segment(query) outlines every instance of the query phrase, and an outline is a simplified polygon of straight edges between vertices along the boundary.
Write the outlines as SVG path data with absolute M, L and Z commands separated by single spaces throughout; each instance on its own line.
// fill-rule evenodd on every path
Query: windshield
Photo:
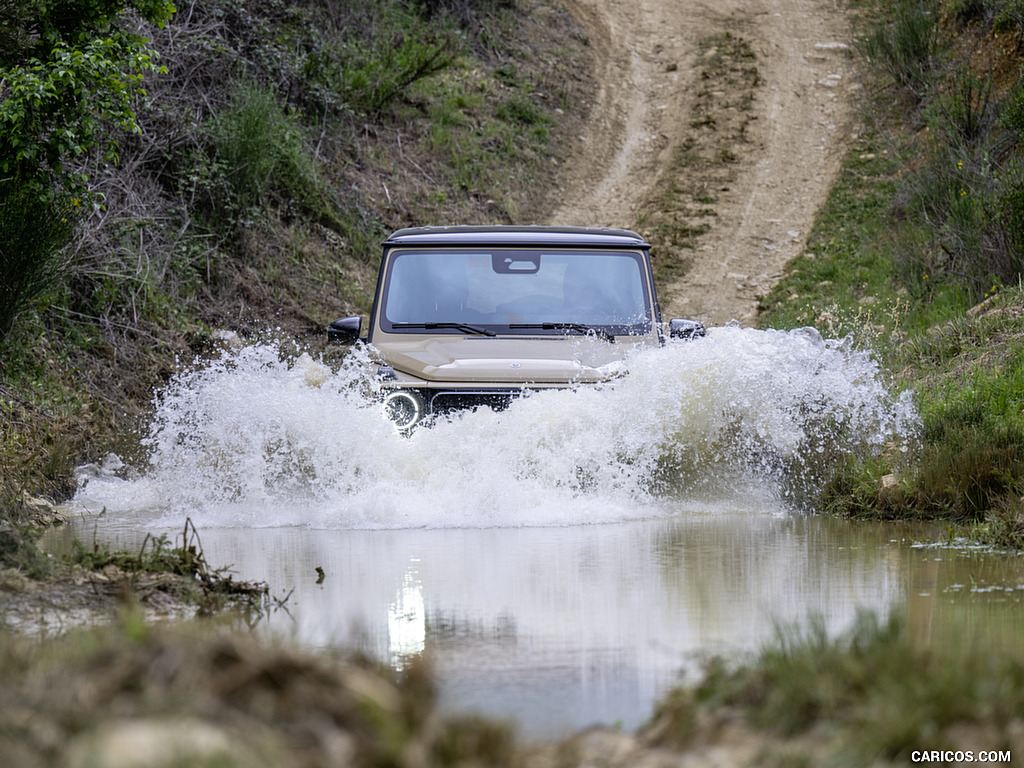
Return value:
M 388 332 L 439 330 L 455 333 L 467 332 L 463 325 L 498 332 L 530 332 L 592 327 L 612 334 L 637 334 L 649 331 L 651 315 L 642 255 L 625 251 L 454 250 L 404 251 L 392 255 L 382 296 L 381 327 Z

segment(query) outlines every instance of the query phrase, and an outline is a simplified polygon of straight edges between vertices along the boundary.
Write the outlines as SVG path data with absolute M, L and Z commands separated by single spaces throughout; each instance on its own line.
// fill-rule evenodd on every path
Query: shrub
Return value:
M 68 261 L 64 249 L 75 231 L 80 209 L 78 201 L 58 196 L 40 196 L 38 192 L 9 180 L 0 185 L 0 342 L 10 332 L 17 317 L 45 293 L 58 287 L 67 269 Z
M 928 90 L 939 47 L 935 15 L 928 4 L 919 2 L 902 2 L 894 9 L 892 17 L 877 25 L 860 40 L 860 48 L 868 58 L 875 62 L 886 72 L 908 93 L 918 100 L 923 99 Z
M 227 182 L 236 212 L 267 201 L 273 195 L 283 198 L 302 199 L 305 195 L 313 175 L 312 161 L 303 146 L 301 133 L 297 122 L 282 111 L 273 92 L 244 82 L 237 87 L 227 109 L 213 119 L 211 127 L 215 158 Z
M 454 62 L 464 47 L 460 35 L 443 14 L 425 23 L 413 11 L 402 4 L 378 0 L 367 4 L 361 13 L 348 8 L 343 18 L 336 19 L 340 32 L 319 42 L 301 65 L 306 78 L 316 83 L 317 100 L 339 111 L 373 115 L 381 114 L 414 83 L 446 69 Z
M 953 74 L 945 91 L 936 98 L 926 111 L 929 127 L 951 144 L 973 144 L 986 135 L 993 123 L 991 105 L 992 87 L 990 79 L 978 77 L 968 66 L 963 66 Z
M 999 222 L 1005 235 L 1005 247 L 1008 252 L 1008 258 L 1013 265 L 1008 276 L 1012 280 L 1014 270 L 1019 273 L 1024 263 L 1024 161 L 1015 157 L 1000 173 L 998 209 L 999 213 Z
M 993 22 L 995 31 L 1008 31 L 1014 29 L 1018 31 L 1017 45 L 1019 50 L 1024 29 L 1024 0 L 989 0 L 995 11 Z

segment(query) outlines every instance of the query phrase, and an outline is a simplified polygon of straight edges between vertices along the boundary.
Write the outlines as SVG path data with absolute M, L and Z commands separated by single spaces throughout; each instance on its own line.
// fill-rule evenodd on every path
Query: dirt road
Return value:
M 622 226 L 646 232 L 652 200 L 665 200 L 673 185 L 698 183 L 704 191 L 701 227 L 679 252 L 689 269 L 662 287 L 663 315 L 691 317 L 716 326 L 735 319 L 745 326 L 755 324 L 757 300 L 781 275 L 787 261 L 802 251 L 816 212 L 824 202 L 854 131 L 852 96 L 856 86 L 849 59 L 849 31 L 837 0 L 571 0 L 570 8 L 588 33 L 599 86 L 577 154 L 563 165 L 560 188 L 564 190 L 562 203 L 547 223 Z M 737 40 L 749 45 L 756 71 L 754 85 L 744 103 L 732 89 L 733 77 L 708 84 L 708 48 L 717 40 Z M 694 134 L 698 121 L 706 137 L 719 132 L 713 156 L 727 159 L 729 171 L 681 164 L 677 157 L 700 140 Z M 722 127 L 744 111 L 742 130 L 726 137 Z

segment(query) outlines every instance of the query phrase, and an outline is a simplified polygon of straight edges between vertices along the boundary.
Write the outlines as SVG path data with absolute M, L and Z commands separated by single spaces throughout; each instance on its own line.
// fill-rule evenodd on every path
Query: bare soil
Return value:
M 734 320 L 745 326 L 757 323 L 757 299 L 781 277 L 785 264 L 803 250 L 816 213 L 828 194 L 855 129 L 852 93 L 858 88 L 849 58 L 850 34 L 841 5 L 835 0 L 693 0 L 571 0 L 568 5 L 589 36 L 598 89 L 576 152 L 562 164 L 557 202 L 547 223 L 635 227 L 687 264 L 686 273 L 662 286 L 662 309 L 667 317 L 685 316 L 715 325 Z M 674 206 L 679 220 L 679 186 L 702 191 L 701 231 L 681 243 L 658 243 L 656 221 Z M 727 74 L 716 79 L 708 64 L 708 47 L 729 38 L 746 40 L 753 54 L 758 80 L 753 86 Z M 683 151 L 702 156 L 702 163 L 679 163 Z

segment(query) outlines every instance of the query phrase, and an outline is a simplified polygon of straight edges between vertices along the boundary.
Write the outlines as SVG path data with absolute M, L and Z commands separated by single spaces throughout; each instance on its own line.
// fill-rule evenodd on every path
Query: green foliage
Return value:
M 969 146 L 977 142 L 991 126 L 992 118 L 990 110 L 992 91 L 991 80 L 976 75 L 969 66 L 962 66 L 951 76 L 944 92 L 938 95 L 925 111 L 926 119 L 930 128 L 951 145 Z
M 69 172 L 66 167 L 101 145 L 105 161 L 117 159 L 117 144 L 108 137 L 110 125 L 129 131 L 138 131 L 132 104 L 144 93 L 141 86 L 144 72 L 157 70 L 148 41 L 126 27 L 122 13 L 131 10 L 150 22 L 163 25 L 175 10 L 169 0 L 67 0 L 58 4 L 37 0 L 16 4 L 6 0 L 0 6 L 0 203 L 2 209 L 0 255 L 0 340 L 10 331 L 15 317 L 37 298 L 60 283 L 66 270 L 61 254 L 79 219 L 80 199 L 86 195 L 86 177 L 81 171 Z
M 1004 31 L 1016 29 L 1018 33 L 1018 47 L 1020 43 L 1020 36 L 1024 30 L 1024 0 L 989 0 L 989 4 L 993 7 L 994 11 L 993 27 L 998 31 Z
M 253 206 L 269 203 L 271 198 L 305 200 L 316 186 L 311 158 L 303 145 L 301 131 L 297 122 L 282 110 L 272 92 L 249 84 L 242 84 L 237 87 L 227 108 L 212 119 L 210 129 L 213 146 L 212 166 L 222 173 L 231 199 L 227 204 L 233 214 L 239 214 Z
M 919 100 L 925 96 L 929 88 L 932 74 L 940 48 L 936 13 L 937 9 L 933 3 L 916 0 L 903 0 L 895 5 L 884 20 L 869 30 L 859 41 L 861 49 L 866 56 L 887 72 L 906 93 Z
M 0 62 L 14 61 L 20 58 L 32 43 L 30 29 L 33 7 L 22 0 L 0 0 Z
M 67 271 L 67 259 L 63 250 L 70 239 L 81 216 L 81 202 L 66 196 L 41 198 L 30 190 L 9 181 L 0 184 L 0 343 L 7 336 L 19 314 L 29 308 L 42 296 L 60 285 Z
M 996 203 L 998 223 L 1005 236 L 1004 248 L 1012 261 L 1019 268 L 1024 262 L 1024 158 L 1014 157 L 1000 169 L 996 191 L 997 197 Z M 1013 279 L 1012 267 L 1009 274 L 1004 273 L 1003 278 Z
M 998 122 L 1000 127 L 1010 133 L 1015 145 L 1019 146 L 1024 136 L 1024 77 L 1019 77 L 1013 87 L 1009 89 L 1002 101 Z
M 175 10 L 169 0 L 72 0 L 56 5 L 34 0 L 17 13 L 4 13 L 8 25 L 0 60 L 0 76 L 4 97 L 0 102 L 0 173 L 45 195 L 52 187 L 61 185 L 81 191 L 85 179 L 65 174 L 65 163 L 105 143 L 105 159 L 116 160 L 116 144 L 106 140 L 106 125 L 112 124 L 129 131 L 137 130 L 132 102 L 144 93 L 141 87 L 143 73 L 157 69 L 148 40 L 120 25 L 122 11 L 133 10 L 146 20 L 162 26 Z
M 450 67 L 465 47 L 462 38 L 446 14 L 428 13 L 426 21 L 416 12 L 416 7 L 384 0 L 375 0 L 362 5 L 345 8 L 344 26 L 335 33 L 319 39 L 301 63 L 303 73 L 315 92 L 313 102 L 340 112 L 350 111 L 359 114 L 377 115 L 386 109 L 415 83 Z M 341 26 L 337 16 L 334 23 Z

